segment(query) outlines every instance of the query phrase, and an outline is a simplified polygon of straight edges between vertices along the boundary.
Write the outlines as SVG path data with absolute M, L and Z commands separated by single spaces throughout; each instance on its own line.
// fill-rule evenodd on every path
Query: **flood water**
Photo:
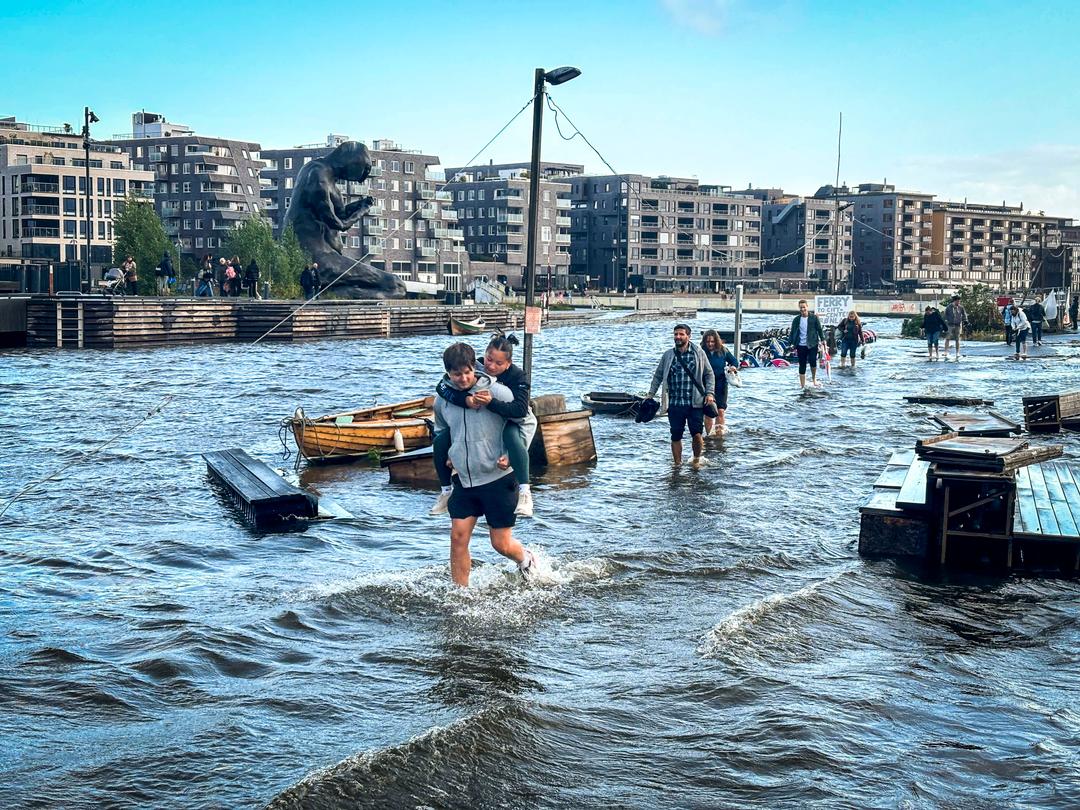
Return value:
M 0 498 L 91 450 L 171 395 L 175 400 L 135 431 L 11 506 L 0 529 L 0 807 L 467 807 L 471 808 L 1079 806 L 1080 802 L 1080 583 L 1058 579 L 939 576 L 857 556 L 858 508 L 891 452 L 935 431 L 904 394 L 931 392 L 995 398 L 997 410 L 1021 422 L 1023 394 L 1080 389 L 1080 343 L 1051 337 L 1059 357 L 1022 363 L 972 356 L 959 364 L 925 363 L 915 342 L 883 338 L 853 375 L 836 373 L 823 398 L 800 398 L 794 368 L 745 371 L 745 388 L 732 390 L 728 438 L 708 441 L 708 465 L 672 469 L 664 419 L 646 425 L 599 415 L 592 420 L 599 460 L 591 466 L 542 472 L 534 485 L 537 519 L 519 523 L 516 536 L 540 552 L 549 573 L 539 585 L 526 587 L 477 532 L 472 588 L 459 591 L 448 584 L 448 519 L 426 515 L 434 493 L 388 486 L 385 471 L 356 464 L 309 470 L 303 476 L 356 516 L 285 533 L 256 533 L 209 487 L 201 451 L 238 446 L 274 464 L 280 461 L 279 422 L 301 404 L 310 415 L 412 398 L 434 388 L 446 336 L 288 345 L 225 345 L 124 351 L 20 350 L 0 354 Z M 643 390 L 671 336 L 671 322 L 550 329 L 537 339 L 537 393 L 564 393 L 572 403 L 587 390 Z M 732 327 L 731 316 L 701 314 L 692 327 Z M 748 329 L 790 323 L 788 317 L 750 317 Z M 895 336 L 900 322 L 880 320 L 870 326 Z M 1068 458 L 1080 454 L 1077 438 L 1063 437 Z

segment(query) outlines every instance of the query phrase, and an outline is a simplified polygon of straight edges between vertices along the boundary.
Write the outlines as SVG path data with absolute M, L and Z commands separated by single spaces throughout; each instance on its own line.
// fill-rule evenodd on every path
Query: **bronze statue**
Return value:
M 404 284 L 394 275 L 343 255 L 344 247 L 341 235 L 361 218 L 376 201 L 368 195 L 346 205 L 336 181 L 364 182 L 370 174 L 372 163 L 367 147 L 353 140 L 342 144 L 325 157 L 313 160 L 302 167 L 297 177 L 284 225 L 293 227 L 301 245 L 319 265 L 322 277 L 328 282 L 338 279 L 331 288 L 334 293 L 348 298 L 371 298 L 402 297 L 405 293 Z

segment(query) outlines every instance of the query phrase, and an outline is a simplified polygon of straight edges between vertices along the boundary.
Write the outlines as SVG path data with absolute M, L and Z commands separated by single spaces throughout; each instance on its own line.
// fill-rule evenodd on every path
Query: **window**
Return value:
M 191 182 L 184 182 L 182 187 L 184 195 L 191 193 Z M 174 191 L 176 184 L 174 184 Z
M 551 242 L 551 226 L 542 226 L 541 230 L 542 234 L 541 238 L 543 242 Z
M 200 249 L 204 247 L 204 241 L 203 237 L 195 237 L 195 245 L 196 249 Z
M 294 178 L 290 177 L 285 178 L 284 188 L 288 190 L 294 188 Z
M 493 219 L 496 215 L 494 207 L 489 207 L 488 210 L 488 216 Z
M 303 165 L 305 165 L 311 162 L 312 158 L 311 156 L 307 156 L 303 158 Z
M 178 144 L 172 144 L 170 150 L 171 156 L 175 157 L 179 155 Z
M 407 174 L 413 174 L 415 170 L 415 163 L 412 161 L 404 161 L 404 172 Z
M 179 166 L 175 163 L 170 165 L 170 175 L 177 175 L 179 172 Z
M 468 191 L 468 200 L 472 201 L 476 199 L 475 196 L 475 190 L 471 189 L 469 190 Z
M 400 211 L 400 200 L 397 198 L 391 198 L 391 211 Z
M 203 201 L 201 200 L 196 200 L 195 203 L 195 210 L 198 211 L 202 211 L 203 209 Z M 187 204 L 186 202 L 185 205 Z
M 396 178 L 391 181 L 391 192 L 400 192 L 400 183 Z
M 458 190 L 457 193 L 457 200 L 462 202 L 465 198 L 465 192 L 462 190 Z
M 477 192 L 477 200 L 484 200 L 485 198 L 485 190 L 480 188 Z
M 69 199 L 64 199 L 63 206 L 65 216 L 75 216 L 76 212 L 76 202 L 74 198 Z
M 194 221 L 195 229 L 198 230 L 203 229 L 203 220 L 201 219 L 197 219 Z
M 187 174 L 191 174 L 191 163 L 185 162 L 183 165 L 182 173 L 186 175 Z
M 64 176 L 63 181 L 63 189 L 65 193 L 74 193 L 76 186 L 76 178 L 73 176 Z
M 414 242 L 412 238 L 408 238 L 404 239 L 404 249 L 410 250 L 414 248 Z
M 391 172 L 400 172 L 401 168 L 400 161 L 395 160 L 391 162 Z
M 183 220 L 183 229 L 188 230 L 192 229 L 192 220 L 188 219 L 184 219 L 186 220 Z
M 187 212 L 192 210 L 192 205 L 191 200 L 183 200 L 183 211 Z M 201 205 L 201 200 L 200 203 Z
M 403 186 L 403 191 L 407 193 L 413 192 L 413 181 L 404 181 Z
M 293 159 L 290 157 L 286 157 L 284 160 L 284 169 L 288 170 L 293 168 Z

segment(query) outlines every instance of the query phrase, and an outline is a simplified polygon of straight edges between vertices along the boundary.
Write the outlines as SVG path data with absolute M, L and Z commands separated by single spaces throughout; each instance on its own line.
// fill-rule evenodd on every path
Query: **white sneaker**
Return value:
M 534 554 L 530 550 L 524 549 L 525 557 L 523 561 L 518 564 L 518 568 L 523 578 L 527 581 L 531 579 L 536 574 L 536 559 Z
M 530 490 L 523 490 L 519 489 L 517 505 L 515 509 L 515 514 L 524 517 L 533 517 L 533 500 Z
M 430 515 L 436 515 L 446 513 L 448 510 L 448 504 L 452 491 L 450 492 L 440 492 L 434 504 L 431 508 L 429 512 Z

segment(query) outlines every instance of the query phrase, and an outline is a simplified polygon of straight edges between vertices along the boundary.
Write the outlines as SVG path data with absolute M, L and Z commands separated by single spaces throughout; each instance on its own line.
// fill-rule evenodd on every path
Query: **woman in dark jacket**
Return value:
M 727 432 L 725 413 L 728 406 L 729 382 L 727 372 L 728 366 L 738 369 L 738 361 L 726 347 L 717 331 L 710 328 L 703 333 L 701 344 L 713 370 L 715 381 L 714 399 L 718 414 L 715 418 L 704 416 L 704 435 L 709 435 L 714 431 L 722 435 Z
M 946 329 L 946 324 L 941 314 L 936 308 L 927 306 L 924 313 L 922 329 L 926 337 L 928 350 L 928 361 L 940 360 L 939 338 Z
M 836 328 L 837 334 L 840 340 L 841 354 L 841 370 L 845 367 L 846 357 L 850 355 L 852 369 L 854 369 L 857 348 L 862 341 L 862 323 L 855 310 L 851 310 L 845 318 L 840 321 Z
M 260 278 L 260 271 L 256 259 L 252 258 L 244 273 L 244 281 L 249 291 L 249 298 L 261 298 L 258 291 L 258 285 Z

